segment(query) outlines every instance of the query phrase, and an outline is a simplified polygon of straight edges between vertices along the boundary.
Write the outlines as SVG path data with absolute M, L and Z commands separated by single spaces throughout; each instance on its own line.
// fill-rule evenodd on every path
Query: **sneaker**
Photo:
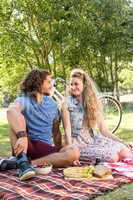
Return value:
M 17 162 L 19 169 L 19 177 L 21 181 L 24 181 L 29 179 L 35 176 L 36 174 L 35 170 L 30 164 L 26 155 L 27 154 L 22 153 L 24 154 L 19 155 L 17 161 Z
M 17 161 L 17 160 L 16 156 L 10 156 L 8 159 L 10 160 Z
M 17 163 L 15 157 L 14 159 L 8 158 L 10 159 L 6 158 L 8 159 L 1 159 L 0 162 L 0 171 L 10 170 L 13 169 L 17 169 Z
M 29 179 L 35 176 L 36 174 L 36 173 L 33 167 L 31 166 L 30 165 L 28 162 L 25 162 L 21 163 L 21 165 L 19 171 L 19 177 L 21 181 L 24 181 Z

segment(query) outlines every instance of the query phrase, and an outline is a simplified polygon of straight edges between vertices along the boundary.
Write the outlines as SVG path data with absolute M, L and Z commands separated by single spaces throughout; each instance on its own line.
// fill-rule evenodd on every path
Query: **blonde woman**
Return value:
M 101 161 L 116 162 L 122 159 L 131 155 L 131 150 L 119 139 L 113 135 L 112 135 L 107 126 L 104 120 L 102 113 L 102 106 L 99 101 L 97 97 L 96 90 L 94 84 L 92 80 L 83 70 L 79 69 L 75 69 L 71 71 L 70 79 L 70 83 L 69 94 L 62 106 L 62 116 L 65 134 L 66 144 L 74 144 L 78 146 L 80 150 L 80 159 L 100 159 Z M 96 132 L 96 126 L 100 130 Z

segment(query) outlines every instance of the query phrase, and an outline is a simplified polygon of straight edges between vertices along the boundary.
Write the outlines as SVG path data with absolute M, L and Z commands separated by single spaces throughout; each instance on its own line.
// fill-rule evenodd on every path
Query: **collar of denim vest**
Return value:
M 72 100 L 74 104 L 80 107 L 81 111 L 84 111 L 83 105 L 73 96 L 71 96 Z

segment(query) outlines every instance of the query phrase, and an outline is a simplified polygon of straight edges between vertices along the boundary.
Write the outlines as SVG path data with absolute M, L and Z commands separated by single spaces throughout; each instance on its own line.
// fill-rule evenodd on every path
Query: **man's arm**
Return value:
M 53 126 L 53 136 L 54 144 L 59 147 L 61 147 L 62 143 L 62 139 L 61 132 L 59 127 L 60 125 L 60 121 L 54 121 Z
M 7 111 L 7 116 L 8 122 L 11 127 L 14 131 L 16 133 L 20 131 L 26 131 L 26 126 L 25 119 L 22 113 L 21 113 L 23 109 L 22 105 L 19 103 L 12 103 L 14 104 L 10 105 Z
M 11 129 L 15 132 L 16 136 L 16 142 L 14 146 L 13 145 L 15 155 L 17 156 L 18 155 L 22 152 L 23 152 L 27 153 L 28 143 L 28 141 L 27 136 L 18 138 L 18 135 L 16 135 L 22 131 L 24 131 L 26 134 L 26 124 L 25 119 L 21 112 L 22 112 L 23 108 L 21 104 L 19 103 L 15 103 L 13 104 L 8 108 L 7 112 L 7 116 L 8 122 L 11 127 Z

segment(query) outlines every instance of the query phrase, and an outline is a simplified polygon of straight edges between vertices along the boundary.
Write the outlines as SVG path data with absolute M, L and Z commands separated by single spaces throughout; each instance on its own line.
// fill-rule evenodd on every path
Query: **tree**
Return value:
M 60 76 L 66 80 L 72 68 L 81 67 L 89 73 L 94 79 L 102 91 L 115 91 L 119 96 L 119 83 L 120 79 L 119 74 L 128 63 L 132 61 L 132 29 L 132 4 L 127 0 L 70 0 L 23 0 L 1 0 L 0 9 L 1 9 L 0 18 L 0 72 L 2 76 L 0 86 L 3 91 L 8 91 L 14 95 L 16 95 L 18 84 L 26 72 L 36 67 L 47 69 L 52 72 L 55 77 Z

